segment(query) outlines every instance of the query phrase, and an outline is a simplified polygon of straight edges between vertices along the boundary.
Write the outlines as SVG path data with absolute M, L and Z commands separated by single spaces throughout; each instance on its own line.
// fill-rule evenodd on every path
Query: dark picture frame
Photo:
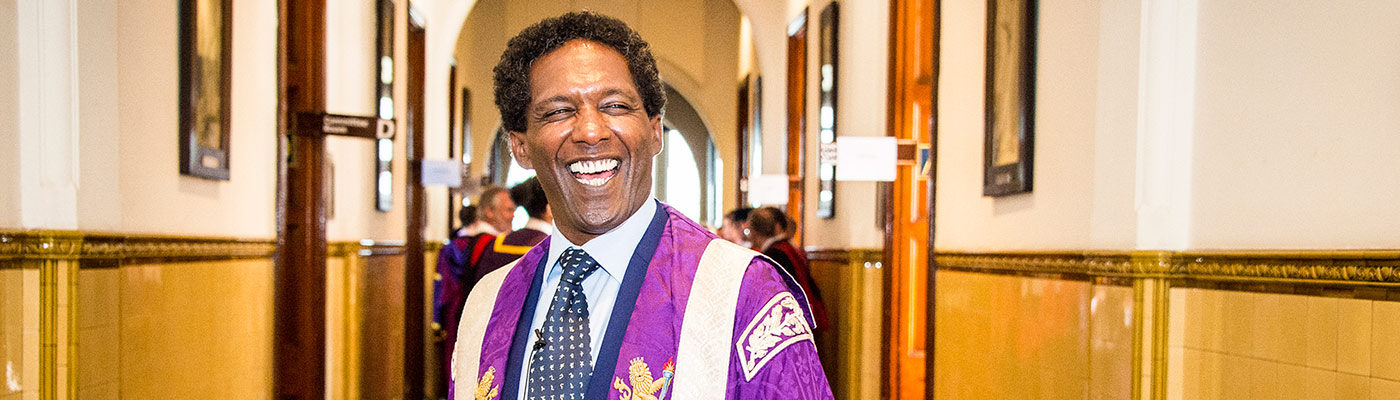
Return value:
M 752 82 L 749 86 L 750 92 L 749 99 L 749 127 L 748 132 L 740 134 L 747 139 L 744 182 L 742 188 L 745 197 L 741 207 L 756 206 L 750 200 L 749 193 L 751 189 L 748 179 L 762 174 L 763 140 L 763 76 L 751 73 Z
M 823 9 L 819 16 L 818 37 L 818 56 L 819 110 L 818 117 L 819 143 L 823 146 L 832 145 L 836 142 L 837 132 L 838 56 L 838 28 L 839 20 L 838 3 L 832 2 Z M 830 219 L 835 218 L 836 202 L 836 164 L 819 158 L 818 172 L 819 184 L 816 214 L 819 218 Z
M 377 0 L 376 40 L 376 101 L 375 108 L 380 119 L 389 120 L 394 119 L 396 106 L 394 95 L 394 83 L 397 71 L 394 53 L 395 12 L 396 6 L 393 0 Z M 375 191 L 375 211 L 388 212 L 393 210 L 393 175 L 394 139 L 375 139 L 376 156 L 375 161 Z
M 448 217 L 449 227 L 460 224 L 459 212 L 461 208 L 466 206 L 468 201 L 463 201 L 469 198 L 481 185 L 477 184 L 471 184 L 471 165 L 474 158 L 473 152 L 474 150 L 471 119 L 471 94 L 469 88 L 460 87 L 460 129 L 458 133 L 459 141 L 457 159 L 463 184 L 458 188 L 450 190 L 449 205 L 451 212 Z M 449 237 L 453 237 L 457 229 L 453 228 L 449 233 Z
M 983 195 L 988 196 L 1001 196 L 1030 192 L 1032 188 L 1033 157 L 1036 38 L 1036 0 L 989 0 L 987 4 L 985 124 Z
M 471 107 L 471 94 L 469 88 L 463 87 L 461 90 L 461 110 L 460 133 L 461 137 L 460 144 L 460 159 L 463 164 L 470 164 L 472 158 L 473 144 L 472 127 L 470 115 Z
M 180 174 L 214 180 L 230 180 L 231 70 L 232 15 L 231 0 L 184 0 L 180 2 L 179 21 L 179 138 Z

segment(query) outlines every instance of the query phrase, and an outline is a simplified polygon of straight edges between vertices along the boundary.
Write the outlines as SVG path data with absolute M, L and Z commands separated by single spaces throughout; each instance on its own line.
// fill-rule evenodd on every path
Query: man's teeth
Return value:
M 593 174 L 613 169 L 617 167 L 619 161 L 612 159 L 606 159 L 602 160 L 593 160 L 576 162 L 569 165 L 569 170 L 574 173 L 585 174 Z
M 602 160 L 596 160 L 580 161 L 573 163 L 568 166 L 569 170 L 575 174 L 582 175 L 590 175 L 597 174 L 615 169 L 618 165 L 618 161 L 614 159 L 606 159 Z M 575 177 L 580 183 L 591 186 L 601 186 L 613 177 L 610 175 L 605 177 L 600 177 L 586 178 L 579 176 Z
M 591 186 L 600 186 L 607 182 L 611 177 L 603 178 L 582 179 L 576 178 L 580 183 Z

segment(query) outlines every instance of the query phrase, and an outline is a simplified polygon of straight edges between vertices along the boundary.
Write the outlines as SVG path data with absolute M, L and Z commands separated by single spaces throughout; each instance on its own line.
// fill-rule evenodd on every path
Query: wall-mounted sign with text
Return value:
M 297 117 L 298 134 L 307 135 L 318 133 L 328 135 L 346 136 L 370 139 L 393 139 L 395 135 L 395 121 L 391 119 L 383 119 L 372 117 L 343 115 L 324 113 L 299 113 Z

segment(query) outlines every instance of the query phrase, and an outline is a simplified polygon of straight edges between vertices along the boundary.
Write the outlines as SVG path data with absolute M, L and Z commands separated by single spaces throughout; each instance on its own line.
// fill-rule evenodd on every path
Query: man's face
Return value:
M 510 198 L 507 192 L 502 191 L 496 194 L 495 204 L 487 210 L 486 217 L 486 222 L 491 225 L 500 232 L 510 232 L 511 224 L 516 206 Z
M 549 201 L 560 233 L 573 242 L 582 244 L 620 225 L 648 199 L 652 184 L 652 159 L 661 151 L 661 116 L 647 117 L 643 102 L 622 55 L 608 46 L 585 40 L 574 40 L 535 60 L 530 70 L 531 102 L 526 110 L 527 132 L 510 132 L 510 147 L 515 158 L 523 167 L 535 169 Z

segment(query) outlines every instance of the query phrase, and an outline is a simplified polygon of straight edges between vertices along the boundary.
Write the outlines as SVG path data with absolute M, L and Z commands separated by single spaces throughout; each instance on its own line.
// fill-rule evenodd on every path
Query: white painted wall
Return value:
M 1133 168 L 1135 145 L 1132 139 L 1137 109 L 1130 105 L 1137 88 L 1135 58 L 1126 58 L 1117 53 L 1133 45 L 1118 35 L 1135 33 L 1135 10 L 1120 3 L 1106 8 L 1097 0 L 1063 0 L 1042 2 L 1039 14 L 1033 193 L 994 198 L 982 196 L 984 109 L 985 2 L 943 2 L 941 72 L 939 79 L 939 149 L 936 247 L 957 250 L 1119 248 L 1133 245 L 1135 239 L 1131 195 L 1133 187 Z
M 123 2 L 119 7 L 114 0 L 97 0 L 78 3 L 42 2 L 4 2 L 1 25 L 20 34 L 7 36 L 0 44 L 17 48 L 1 58 L 0 120 L 15 124 L 4 132 L 4 165 L 1 227 L 20 229 L 74 229 L 93 231 L 270 238 L 274 235 L 275 73 L 275 1 L 240 1 L 233 10 L 234 42 L 231 181 L 219 182 L 181 176 L 178 172 L 178 11 L 173 3 L 154 1 Z
M 1279 8 L 1248 1 L 1163 1 L 1060 0 L 1040 3 L 1034 193 L 994 199 L 980 196 L 985 2 L 944 2 L 940 107 L 940 146 L 937 247 L 950 250 L 1089 249 L 1391 249 L 1400 233 L 1400 187 L 1400 81 L 1400 29 L 1389 16 L 1400 15 L 1400 5 L 1307 2 Z
M 327 160 L 333 165 L 333 214 L 327 219 L 327 240 L 332 241 L 356 241 L 362 239 L 402 241 L 406 236 L 406 130 L 407 84 L 406 39 L 399 34 L 395 47 L 395 118 L 398 128 L 391 171 L 394 175 L 393 208 L 388 212 L 377 211 L 375 202 L 376 180 L 376 145 L 369 139 L 329 136 L 326 141 Z M 326 2 L 326 80 L 326 106 L 329 113 L 370 116 L 377 115 L 377 44 L 376 39 L 377 9 L 375 0 Z M 399 1 L 396 15 L 397 32 L 404 32 L 408 18 L 406 5 Z
M 79 145 L 79 188 L 77 200 L 77 215 L 80 227 L 86 230 L 117 231 L 121 229 L 121 210 L 117 208 L 121 182 L 120 169 L 112 167 L 120 164 L 120 155 L 113 149 L 120 149 L 121 130 L 109 128 L 120 124 L 118 103 L 112 100 L 119 98 L 118 83 L 118 9 L 115 0 L 94 0 L 84 2 L 78 11 L 78 103 L 80 140 Z
M 1395 248 L 1400 234 L 1400 114 L 1400 27 L 1394 20 L 1400 13 L 1400 2 L 1297 2 L 1281 7 L 1241 0 L 1202 1 L 1200 8 L 1194 178 L 1191 246 L 1197 248 Z
M 246 238 L 270 238 L 275 236 L 274 210 L 276 179 L 276 1 L 241 1 L 234 4 L 230 181 L 213 181 L 179 175 L 178 171 L 177 125 L 178 77 L 178 10 L 172 2 L 150 0 L 123 2 L 112 17 L 117 18 L 116 63 L 108 67 L 116 70 L 117 96 L 110 100 L 117 103 L 119 137 L 116 165 L 94 167 L 118 169 L 119 191 L 96 194 L 109 202 L 108 212 L 121 212 L 121 232 L 226 236 Z
M 18 140 L 20 220 L 23 227 L 70 229 L 76 228 L 77 151 L 78 137 L 75 98 L 77 89 L 76 74 L 75 33 L 76 5 L 70 3 L 18 1 L 16 9 L 18 69 Z
M 837 136 L 887 136 L 888 83 L 889 1 L 848 1 L 839 3 L 837 51 Z M 806 184 L 804 246 L 817 248 L 854 249 L 882 248 L 884 239 L 882 225 L 877 225 L 877 208 L 872 206 L 877 201 L 878 184 L 873 182 L 837 182 L 835 218 L 827 219 L 817 218 L 817 205 L 820 183 L 817 153 L 820 147 L 820 15 L 829 2 L 812 2 L 808 20 L 808 89 L 806 149 Z M 785 157 L 785 147 L 770 146 L 765 143 L 765 153 L 777 152 Z M 782 126 L 786 119 L 776 119 L 775 125 Z M 778 165 L 785 166 L 786 159 L 781 159 Z M 786 87 L 778 86 L 784 94 Z

